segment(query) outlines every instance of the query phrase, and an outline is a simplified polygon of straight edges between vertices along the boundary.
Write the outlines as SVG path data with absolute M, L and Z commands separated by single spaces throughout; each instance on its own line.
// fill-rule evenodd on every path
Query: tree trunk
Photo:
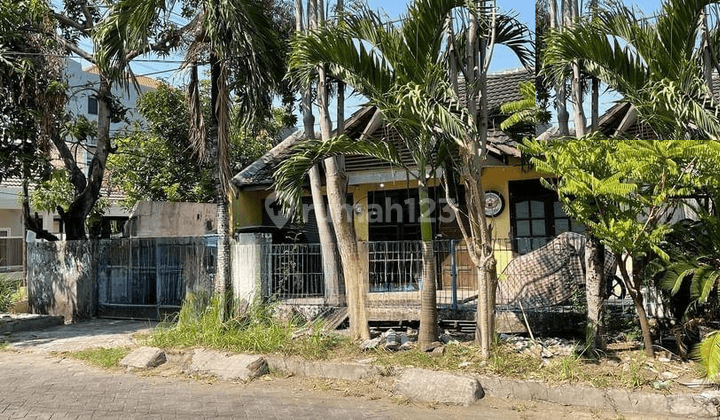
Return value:
M 583 90 L 580 65 L 576 60 L 571 65 L 573 73 L 572 84 L 572 95 L 574 103 L 574 113 L 575 135 L 576 138 L 583 137 L 586 133 L 586 118 L 584 110 Z M 570 17 L 568 24 L 568 26 L 579 19 L 579 9 L 577 0 L 572 0 L 571 4 Z
M 218 293 L 227 295 L 232 291 L 231 278 L 230 238 L 229 217 L 227 197 L 222 194 L 217 196 L 217 228 L 218 232 L 217 265 L 215 289 Z
M 217 293 L 225 297 L 229 289 L 230 280 L 229 247 L 229 219 L 227 199 L 221 182 L 221 171 L 219 135 L 219 119 L 217 113 L 219 97 L 219 80 L 221 76 L 221 66 L 215 55 L 211 53 L 211 108 L 209 124 L 208 151 L 208 158 L 213 164 L 213 180 L 216 190 L 215 198 L 217 207 L 217 223 L 218 245 L 217 264 L 214 287 Z M 224 308 L 229 302 L 225 301 Z
M 311 169 L 309 174 L 311 193 L 320 242 L 323 268 L 323 276 L 325 284 L 325 297 L 328 304 L 334 306 L 341 304 L 339 283 L 341 277 L 340 268 L 338 264 L 339 258 L 332 224 L 322 191 L 322 181 L 319 166 Z M 312 109 L 312 94 L 309 85 L 303 93 L 303 105 L 302 109 L 305 137 L 309 139 L 315 139 L 315 120 Z M 301 32 L 306 29 L 303 23 L 302 0 L 295 0 L 296 12 L 296 31 Z M 308 2 L 308 28 L 316 27 L 317 11 L 317 4 L 313 2 Z
M 599 129 L 599 83 L 600 85 L 599 79 L 592 77 L 591 96 L 591 131 L 594 132 Z
M 362 267 L 358 246 L 353 224 L 351 207 L 347 202 L 347 176 L 345 172 L 344 159 L 332 157 L 325 160 L 326 178 L 326 190 L 331 218 L 342 263 L 350 322 L 351 335 L 356 338 L 369 339 L 370 335 L 365 307 L 365 286 L 363 273 L 367 271 L 367 267 Z M 321 65 L 318 69 L 318 102 L 320 130 L 323 141 L 327 141 L 331 136 L 331 123 L 326 82 L 326 71 Z M 310 0 L 309 10 L 314 12 L 315 19 L 311 21 L 312 28 L 317 28 L 318 23 L 323 20 L 323 5 L 321 0 Z
M 569 114 L 567 108 L 567 96 L 564 81 L 555 85 L 556 94 L 555 99 L 555 105 L 557 112 L 558 127 L 560 136 L 569 136 Z M 563 17 L 567 6 L 566 3 L 568 0 L 562 1 L 558 16 L 555 14 L 558 12 L 555 1 L 551 1 L 551 25 L 556 29 L 562 30 L 564 20 Z
M 111 82 L 100 75 L 100 85 L 97 93 L 98 111 L 97 134 L 97 143 L 93 158 L 88 169 L 87 184 L 84 177 L 77 174 L 79 170 L 72 157 L 66 156 L 65 151 L 69 152 L 63 138 L 53 136 L 53 141 L 71 173 L 71 181 L 74 186 L 76 196 L 66 212 L 59 209 L 60 216 L 65 227 L 66 240 L 82 240 L 87 239 L 85 224 L 86 219 L 92 210 L 100 195 L 107 158 L 111 151 L 110 144 L 110 113 L 109 102 L 111 98 Z M 72 160 L 72 165 L 67 165 L 68 159 Z
M 593 353 L 597 350 L 606 350 L 606 345 L 604 339 L 604 328 L 605 330 L 604 316 L 606 299 L 605 292 L 604 259 L 604 248 L 601 242 L 594 236 L 587 234 L 585 244 L 585 264 L 586 270 L 585 274 L 587 309 L 586 342 L 586 347 Z
M 422 259 L 423 269 L 421 295 L 420 326 L 418 338 L 418 344 L 422 348 L 437 340 L 437 312 L 436 289 L 436 267 L 432 234 L 432 223 L 430 217 L 430 208 L 429 195 L 427 186 L 421 183 L 419 187 L 420 213 L 420 222 L 423 254 L 422 252 Z
M 710 92 L 713 92 L 713 82 L 712 77 L 713 69 L 712 56 L 709 44 L 709 34 L 707 18 L 707 11 L 706 13 L 707 5 L 703 9 L 701 20 L 701 32 L 702 40 L 701 42 L 703 54 L 703 73 L 705 80 Z
M 365 305 L 366 288 L 363 273 L 367 271 L 369 267 L 361 265 L 361 259 L 352 221 L 352 212 L 346 201 L 346 192 L 347 178 L 343 168 L 339 168 L 334 158 L 330 158 L 325 161 L 327 176 L 327 190 L 330 212 L 332 219 L 343 268 L 348 309 L 350 317 L 350 333 L 353 338 L 369 339 L 370 335 Z
M 644 308 L 644 300 L 641 292 L 642 280 L 638 272 L 634 273 L 633 278 L 631 279 L 624 261 L 621 255 L 616 253 L 615 257 L 618 262 L 622 277 L 627 289 L 633 300 L 634 304 L 639 320 L 645 348 L 645 352 L 648 357 L 654 358 L 654 350 L 650 328 L 646 312 Z M 634 272 L 636 267 L 634 263 Z

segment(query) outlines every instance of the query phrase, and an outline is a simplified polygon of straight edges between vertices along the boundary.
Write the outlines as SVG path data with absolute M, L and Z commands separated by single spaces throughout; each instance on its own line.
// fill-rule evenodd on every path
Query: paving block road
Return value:
M 386 398 L 375 399 L 342 395 L 336 391 L 316 389 L 298 378 L 281 378 L 257 379 L 248 384 L 224 382 L 211 382 L 179 377 L 165 377 L 104 370 L 86 365 L 78 361 L 45 354 L 0 350 L 0 419 L 23 418 L 81 419 L 100 418 L 150 418 L 165 419 L 184 418 L 341 419 L 497 419 L 520 418 L 568 419 L 587 418 L 614 419 L 618 414 L 529 402 L 485 399 L 467 407 L 408 403 Z

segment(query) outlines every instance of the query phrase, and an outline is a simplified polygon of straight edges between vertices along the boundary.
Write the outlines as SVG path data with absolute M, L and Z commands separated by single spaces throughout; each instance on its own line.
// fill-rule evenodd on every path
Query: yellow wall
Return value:
M 250 226 L 258 226 L 262 224 L 262 210 L 264 203 L 264 198 L 269 195 L 269 191 L 240 191 L 237 196 L 232 202 L 232 215 L 233 219 L 232 224 L 233 228 L 238 228 Z
M 501 193 L 505 202 L 505 208 L 500 215 L 488 220 L 493 228 L 494 238 L 509 238 L 511 233 L 510 224 L 509 193 L 508 181 L 534 179 L 542 176 L 535 171 L 521 166 L 518 162 L 512 166 L 490 167 L 485 168 L 483 172 L 483 183 L 485 190 L 493 190 Z M 353 195 L 353 208 L 362 209 L 359 213 L 353 211 L 355 229 L 358 240 L 363 241 L 368 241 L 368 220 L 367 215 L 368 195 L 369 191 L 417 188 L 417 182 L 413 179 L 400 181 L 380 183 L 373 183 L 350 186 L 347 191 Z M 261 191 L 241 191 L 233 203 L 233 221 L 236 228 L 262 224 L 262 211 L 264 200 L 271 192 L 263 190 Z
M 510 220 L 509 195 L 509 181 L 533 179 L 536 179 L 542 176 L 532 169 L 523 168 L 519 164 L 515 166 L 495 167 L 486 168 L 483 172 L 483 184 L 485 191 L 492 190 L 500 192 L 505 202 L 505 207 L 502 213 L 494 218 L 489 220 L 493 228 L 493 233 L 496 238 L 507 238 L 511 237 Z

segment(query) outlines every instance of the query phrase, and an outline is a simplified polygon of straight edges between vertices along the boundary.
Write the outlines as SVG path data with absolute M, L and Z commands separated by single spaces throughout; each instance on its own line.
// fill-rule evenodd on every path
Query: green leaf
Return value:
M 720 331 L 713 331 L 706 336 L 695 350 L 695 355 L 699 360 L 700 365 L 704 372 L 705 378 L 709 381 L 715 380 L 720 372 Z

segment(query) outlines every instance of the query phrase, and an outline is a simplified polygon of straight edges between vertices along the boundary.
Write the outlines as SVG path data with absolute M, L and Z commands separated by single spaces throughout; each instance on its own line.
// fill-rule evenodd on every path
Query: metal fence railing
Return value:
M 270 254 L 268 272 L 265 277 L 270 280 L 269 295 L 282 299 L 317 297 L 324 297 L 324 287 L 323 270 L 320 244 L 296 243 L 298 244 L 273 244 L 268 247 Z
M 5 268 L 22 266 L 23 250 L 23 246 L 24 242 L 22 237 L 0 237 L 0 269 Z
M 98 304 L 102 306 L 149 306 L 177 308 L 181 305 L 187 291 L 211 291 L 215 274 L 217 237 L 207 236 L 206 237 L 154 238 L 125 238 L 99 241 L 96 253 L 97 267 Z

